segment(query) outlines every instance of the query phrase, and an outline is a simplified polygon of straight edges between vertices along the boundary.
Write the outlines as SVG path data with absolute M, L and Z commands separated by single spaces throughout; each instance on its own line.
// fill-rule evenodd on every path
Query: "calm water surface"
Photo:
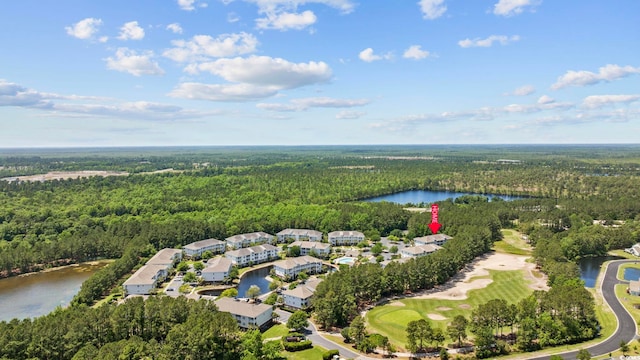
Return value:
M 81 285 L 89 276 L 102 267 L 108 264 L 105 262 L 94 262 L 71 266 L 45 272 L 35 273 L 23 276 L 0 279 L 0 321 L 16 318 L 22 319 L 36 317 L 48 314 L 59 306 L 67 306 L 80 289 Z
M 464 195 L 480 195 L 488 197 L 490 199 L 493 197 L 498 197 L 508 201 L 520 199 L 524 197 L 506 195 L 478 194 L 461 192 L 441 191 L 417 190 L 412 190 L 381 196 L 363 200 L 369 202 L 377 202 L 386 201 L 401 204 L 405 204 L 410 203 L 414 204 L 425 203 L 433 203 L 439 201 L 445 200 L 450 198 L 454 199 Z
M 594 288 L 595 286 L 596 280 L 600 272 L 602 264 L 607 261 L 621 259 L 620 257 L 612 256 L 606 256 L 604 257 L 591 257 L 583 258 L 579 260 L 578 264 L 580 268 L 580 278 L 585 282 L 585 286 L 589 288 Z
M 624 280 L 625 280 L 631 281 L 632 280 L 636 281 L 640 279 L 640 269 L 636 268 L 625 268 L 624 273 Z
M 238 285 L 238 297 L 246 297 L 246 292 L 251 285 L 256 285 L 260 288 L 261 292 L 260 293 L 261 295 L 269 292 L 269 286 L 270 282 L 266 278 L 269 274 L 272 267 L 270 266 L 263 268 L 249 271 L 244 274 Z

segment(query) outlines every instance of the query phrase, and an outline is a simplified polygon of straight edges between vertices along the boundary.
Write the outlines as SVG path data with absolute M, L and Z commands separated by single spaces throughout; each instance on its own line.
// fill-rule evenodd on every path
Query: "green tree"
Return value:
M 466 332 L 468 324 L 468 320 L 462 315 L 456 315 L 447 328 L 447 333 L 450 338 L 454 341 L 458 341 L 458 347 L 462 347 L 462 341 L 467 338 L 467 332 Z
M 222 297 L 237 297 L 238 295 L 238 290 L 235 288 L 230 288 L 225 290 L 219 295 Z
M 183 282 L 186 283 L 192 283 L 197 281 L 197 277 L 195 273 L 193 272 L 187 272 L 183 277 Z
M 260 288 L 256 285 L 251 285 L 247 290 L 245 294 L 246 297 L 253 299 L 257 298 L 261 293 L 261 292 Z
M 187 272 L 190 268 L 188 263 L 186 262 L 181 262 L 176 266 L 176 270 L 179 272 Z
M 392 254 L 396 254 L 399 250 L 397 246 L 396 245 L 392 245 L 389 250 L 390 253 Z
M 580 349 L 577 355 L 577 359 L 580 360 L 589 360 L 591 359 L 591 355 L 589 351 L 585 349 Z
M 200 261 L 198 261 L 194 263 L 193 266 L 196 271 L 202 271 L 205 267 L 205 265 Z
M 349 327 L 350 331 L 350 336 L 353 340 L 357 348 L 359 344 L 364 342 L 367 336 L 367 334 L 363 317 L 357 315 L 352 321 Z
M 620 350 L 626 357 L 626 353 L 629 352 L 629 346 L 627 341 L 621 340 L 620 343 Z
M 308 319 L 308 314 L 302 310 L 298 310 L 292 314 L 287 322 L 287 326 L 289 329 L 293 329 L 297 331 L 301 331 L 306 328 L 309 324 Z

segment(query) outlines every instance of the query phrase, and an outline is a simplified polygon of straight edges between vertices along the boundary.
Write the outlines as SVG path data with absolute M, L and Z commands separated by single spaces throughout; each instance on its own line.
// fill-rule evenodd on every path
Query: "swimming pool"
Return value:
M 356 259 L 355 259 L 351 257 L 342 257 L 335 260 L 335 263 L 340 265 L 344 264 L 348 265 L 352 265 L 354 264 Z

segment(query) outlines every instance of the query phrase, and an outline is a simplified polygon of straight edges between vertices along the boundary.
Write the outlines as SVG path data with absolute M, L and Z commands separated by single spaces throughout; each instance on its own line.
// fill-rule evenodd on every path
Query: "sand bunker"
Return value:
M 438 311 L 447 311 L 452 310 L 451 308 L 447 307 L 439 307 L 435 309 Z
M 442 320 L 446 320 L 447 318 L 439 314 L 427 314 L 427 317 L 432 320 L 438 321 Z
M 522 256 L 499 253 L 494 253 L 478 260 L 468 266 L 468 270 L 462 272 L 444 285 L 437 289 L 430 290 L 414 298 L 433 298 L 451 300 L 463 300 L 467 298 L 467 292 L 470 290 L 483 288 L 490 284 L 493 280 L 488 278 L 477 278 L 489 275 L 488 270 L 523 270 L 525 275 L 525 279 L 530 282 L 530 287 L 534 290 L 548 290 L 546 283 L 546 277 L 539 277 L 534 276 L 535 264 L 526 262 L 527 256 Z M 478 279 L 471 280 L 473 277 Z

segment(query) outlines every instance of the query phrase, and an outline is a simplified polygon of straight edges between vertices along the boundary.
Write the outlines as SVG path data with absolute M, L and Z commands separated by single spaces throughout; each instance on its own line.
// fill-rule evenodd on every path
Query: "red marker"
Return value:
M 441 227 L 442 225 L 438 223 L 438 205 L 434 203 L 431 207 L 431 214 L 432 220 L 431 224 L 429 224 L 430 231 L 434 234 L 436 234 Z

